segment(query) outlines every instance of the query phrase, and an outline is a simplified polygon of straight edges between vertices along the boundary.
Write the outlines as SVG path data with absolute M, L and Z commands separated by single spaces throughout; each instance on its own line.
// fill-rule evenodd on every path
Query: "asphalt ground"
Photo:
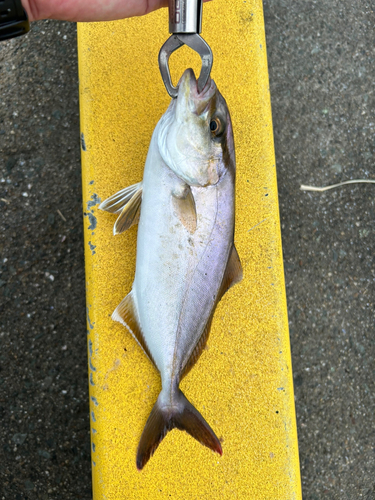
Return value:
M 278 176 L 285 270 L 295 387 L 303 495 L 305 500 L 375 499 L 375 364 L 374 308 L 375 286 L 374 252 L 375 246 L 375 185 L 355 184 L 322 193 L 300 191 L 300 184 L 323 186 L 351 179 L 375 179 L 375 34 L 375 4 L 368 0 L 312 0 L 264 0 L 264 6 Z M 0 44 L 0 465 L 0 499 L 91 499 L 91 484 L 85 310 L 85 292 L 81 192 L 76 28 L 75 24 L 44 20 L 34 24 L 28 36 Z

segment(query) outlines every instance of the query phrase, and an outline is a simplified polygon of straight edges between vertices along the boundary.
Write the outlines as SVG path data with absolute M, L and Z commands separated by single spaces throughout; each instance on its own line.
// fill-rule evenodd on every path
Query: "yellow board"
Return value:
M 79 60 L 87 298 L 93 486 L 95 500 L 156 499 L 221 499 L 284 500 L 301 499 L 298 452 L 281 242 L 262 0 L 216 0 L 204 6 L 202 34 L 212 48 L 214 56 L 213 77 L 227 101 L 232 117 L 237 155 L 236 220 L 235 242 L 244 270 L 244 279 L 224 296 L 216 311 L 207 349 L 182 384 L 182 390 L 207 420 L 222 441 L 223 457 L 218 456 L 183 432 L 175 430 L 169 433 L 142 472 L 137 471 L 135 461 L 137 445 L 148 416 L 161 388 L 159 375 L 126 329 L 111 320 L 111 313 L 130 290 L 135 271 L 136 227 L 114 238 L 112 230 L 116 217 L 98 210 L 98 203 L 121 188 L 140 181 L 152 132 L 170 101 L 162 82 L 157 63 L 158 51 L 168 36 L 168 15 L 165 9 L 145 17 L 116 22 L 79 24 Z M 199 72 L 199 58 L 183 48 L 171 57 L 172 75 L 175 82 L 187 66 L 192 66 Z

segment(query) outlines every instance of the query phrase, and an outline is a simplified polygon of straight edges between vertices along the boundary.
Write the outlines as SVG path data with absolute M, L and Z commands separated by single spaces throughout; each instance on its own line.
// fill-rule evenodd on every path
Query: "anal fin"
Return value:
M 138 316 L 136 308 L 134 301 L 132 292 L 130 292 L 121 302 L 114 311 L 112 315 L 112 319 L 119 322 L 128 329 L 128 330 L 134 337 L 143 350 L 151 361 L 156 366 L 143 335 L 142 330 L 139 324 L 138 320 Z

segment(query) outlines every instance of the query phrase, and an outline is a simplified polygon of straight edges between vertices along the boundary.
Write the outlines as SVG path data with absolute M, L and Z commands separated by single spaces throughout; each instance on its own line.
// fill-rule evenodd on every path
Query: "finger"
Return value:
M 80 22 L 91 21 L 107 21 L 121 19 L 129 17 L 144 15 L 155 10 L 168 5 L 168 0 L 64 0 L 21 0 L 31 22 L 32 21 L 43 19 L 55 19 Z

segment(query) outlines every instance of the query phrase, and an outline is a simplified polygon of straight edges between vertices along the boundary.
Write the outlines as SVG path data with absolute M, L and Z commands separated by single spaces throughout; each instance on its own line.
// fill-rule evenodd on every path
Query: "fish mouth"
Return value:
M 209 77 L 207 82 L 201 92 L 198 91 L 198 82 L 193 71 L 190 67 L 183 74 L 179 82 L 179 90 L 178 99 L 187 101 L 191 110 L 199 115 L 205 111 L 216 92 L 216 83 Z

